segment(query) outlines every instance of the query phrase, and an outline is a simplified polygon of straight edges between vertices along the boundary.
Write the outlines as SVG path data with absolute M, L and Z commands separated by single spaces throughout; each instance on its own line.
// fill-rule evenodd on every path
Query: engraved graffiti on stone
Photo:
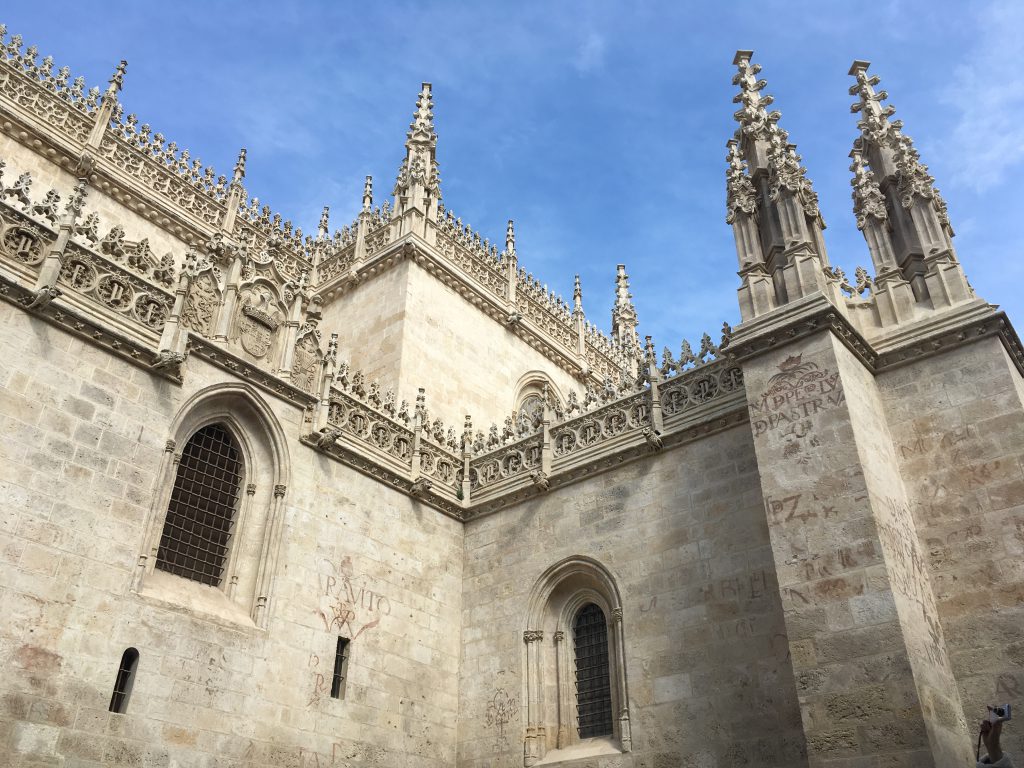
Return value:
M 377 627 L 383 618 L 391 614 L 392 606 L 388 598 L 375 589 L 372 580 L 366 576 L 357 576 L 353 573 L 349 559 L 345 557 L 337 567 L 331 560 L 322 560 L 318 569 L 320 585 L 318 614 L 324 625 L 325 631 L 338 633 L 353 641 L 364 632 Z
M 508 741 L 505 731 L 506 724 L 518 717 L 519 711 L 518 703 L 515 697 L 509 695 L 504 689 L 498 688 L 487 705 L 485 716 L 486 725 L 495 729 L 495 742 L 493 746 L 495 751 L 501 751 L 508 748 Z
M 779 372 L 769 379 L 768 387 L 759 398 L 750 404 L 751 421 L 755 437 L 765 433 L 788 429 L 821 410 L 844 403 L 842 383 L 838 373 L 821 370 L 814 362 L 802 362 L 802 354 L 789 357 L 778 365 Z

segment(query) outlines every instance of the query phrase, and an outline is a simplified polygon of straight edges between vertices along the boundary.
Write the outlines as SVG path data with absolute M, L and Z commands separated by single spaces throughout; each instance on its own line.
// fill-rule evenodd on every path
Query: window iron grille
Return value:
M 128 648 L 123 653 L 116 678 L 113 692 L 109 707 L 110 712 L 122 714 L 126 713 L 129 699 L 133 685 L 140 653 L 134 648 Z
M 337 639 L 336 653 L 333 672 L 331 692 L 331 697 L 337 699 L 344 698 L 345 686 L 347 675 L 349 639 L 341 637 Z
M 199 429 L 189 440 L 181 454 L 158 551 L 156 568 L 208 585 L 220 586 L 233 525 L 241 478 L 240 452 L 231 434 L 219 423 Z
M 591 602 L 581 609 L 574 622 L 574 644 L 576 668 L 576 688 L 578 731 L 580 739 L 613 734 L 613 727 L 608 646 L 608 629 L 602 609 Z

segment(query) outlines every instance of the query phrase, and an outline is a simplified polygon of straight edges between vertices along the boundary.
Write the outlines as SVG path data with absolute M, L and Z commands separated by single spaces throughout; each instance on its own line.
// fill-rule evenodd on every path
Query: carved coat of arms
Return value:
M 310 329 L 299 341 L 296 345 L 292 373 L 292 378 L 294 385 L 306 392 L 313 392 L 321 359 L 321 354 L 318 341 L 319 332 Z
M 256 357 L 261 358 L 267 354 L 271 347 L 279 322 L 272 312 L 270 295 L 266 291 L 245 297 L 242 305 L 238 320 L 238 334 L 241 345 L 248 352 Z

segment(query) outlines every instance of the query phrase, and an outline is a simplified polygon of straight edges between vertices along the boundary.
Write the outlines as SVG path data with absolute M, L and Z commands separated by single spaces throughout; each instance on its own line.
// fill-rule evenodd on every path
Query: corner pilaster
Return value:
M 930 579 L 869 360 L 852 340 L 856 335 L 824 296 L 813 296 L 738 327 L 729 350 L 742 359 L 751 425 L 791 655 L 811 767 L 847 766 L 850 758 L 886 757 L 892 764 L 950 768 L 971 764 L 970 739 L 942 634 Z

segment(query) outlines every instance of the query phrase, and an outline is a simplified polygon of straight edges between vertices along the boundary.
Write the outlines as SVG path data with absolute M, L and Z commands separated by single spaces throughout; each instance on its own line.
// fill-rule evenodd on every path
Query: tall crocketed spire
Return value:
M 632 352 L 636 350 L 639 344 L 639 340 L 636 330 L 638 323 L 637 313 L 632 302 L 632 295 L 629 290 L 629 282 L 624 263 L 617 265 L 615 300 L 612 310 L 612 333 L 613 341 L 617 342 L 622 349 Z
M 516 254 L 515 243 L 514 221 L 510 218 L 507 223 L 505 253 L 510 257 L 515 258 Z
M 317 237 L 318 241 L 323 241 L 327 239 L 329 235 L 329 206 L 324 205 L 322 209 L 318 227 L 318 233 Z
M 246 148 L 241 148 L 235 165 L 233 171 L 232 184 L 235 185 L 241 184 L 245 176 L 246 160 L 247 152 Z
M 582 291 L 580 277 L 577 273 L 574 278 L 573 303 L 573 314 L 575 315 L 583 313 L 582 299 Z
M 364 182 L 364 187 L 362 199 L 362 211 L 368 212 L 372 209 L 373 203 L 373 179 L 371 175 L 366 175 Z
M 396 198 L 396 210 L 400 213 L 410 209 L 417 209 L 431 219 L 436 219 L 436 205 L 441 196 L 439 170 L 436 158 L 437 135 L 434 128 L 432 92 L 431 83 L 423 83 L 417 101 L 413 119 L 408 132 L 406 142 L 406 156 L 400 168 L 393 193 Z
M 105 94 L 105 98 L 109 97 L 114 98 L 122 89 L 127 67 L 127 60 L 121 60 L 110 80 L 108 82 L 108 87 Z
M 733 226 L 742 281 L 740 302 L 744 320 L 751 319 L 777 306 L 817 291 L 829 292 L 825 273 L 828 263 L 822 231 L 825 227 L 814 190 L 788 133 L 779 126 L 781 112 L 767 110 L 774 102 L 773 97 L 763 92 L 768 82 L 757 77 L 762 67 L 751 62 L 752 50 L 739 50 L 732 63 L 738 68 L 731 82 L 740 88 L 733 101 L 741 106 L 733 115 L 739 126 L 733 139 L 728 142 L 727 169 L 727 222 Z
M 851 105 L 851 112 L 861 115 L 857 125 L 860 132 L 855 148 L 868 167 L 887 203 L 893 255 L 896 268 L 892 275 L 909 282 L 917 301 L 929 301 L 934 309 L 970 300 L 973 294 L 957 261 L 951 238 L 954 234 L 948 218 L 946 204 L 909 136 L 904 133 L 902 121 L 891 119 L 896 110 L 892 105 L 883 105 L 889 96 L 885 90 L 875 91 L 881 79 L 868 73 L 870 62 L 856 59 L 848 72 L 856 81 L 849 89 L 850 95 L 857 96 L 859 100 Z M 857 196 L 859 170 L 856 161 L 851 168 L 855 174 L 855 213 L 860 224 L 861 212 Z

